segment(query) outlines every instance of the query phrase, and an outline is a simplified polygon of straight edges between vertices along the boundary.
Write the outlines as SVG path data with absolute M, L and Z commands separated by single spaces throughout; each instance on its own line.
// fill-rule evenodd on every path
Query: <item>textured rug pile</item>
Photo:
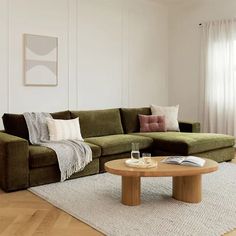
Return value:
M 106 173 L 53 184 L 30 188 L 29 190 L 49 202 L 98 230 L 107 235 L 120 236 L 159 236 L 183 236 L 187 235 L 202 236 L 221 235 L 236 228 L 236 164 L 228 163 L 222 163 L 218 171 L 207 175 L 203 175 L 203 199 L 201 203 L 197 204 L 189 204 L 175 200 L 171 197 L 172 191 L 172 179 L 168 177 L 162 178 L 142 178 L 142 205 L 133 207 L 125 206 L 120 203 L 121 189 L 121 177 Z

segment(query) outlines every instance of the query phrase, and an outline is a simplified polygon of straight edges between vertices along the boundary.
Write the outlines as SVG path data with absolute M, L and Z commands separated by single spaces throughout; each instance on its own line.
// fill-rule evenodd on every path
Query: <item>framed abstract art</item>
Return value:
M 24 34 L 24 84 L 27 86 L 57 86 L 58 82 L 58 40 L 56 37 L 42 36 L 38 35 Z

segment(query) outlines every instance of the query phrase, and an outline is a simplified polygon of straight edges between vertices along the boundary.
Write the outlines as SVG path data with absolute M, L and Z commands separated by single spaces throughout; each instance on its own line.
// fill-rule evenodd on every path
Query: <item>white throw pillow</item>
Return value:
M 83 139 L 81 135 L 79 120 L 78 116 L 77 118 L 69 120 L 63 120 L 57 119 L 47 118 L 47 122 L 49 133 L 50 141 L 58 141 L 63 140 L 74 139 L 78 140 L 83 141 Z
M 179 105 L 173 106 L 161 106 L 151 105 L 151 109 L 152 115 L 156 115 L 160 116 L 163 115 L 165 116 L 166 128 L 169 131 L 181 131 L 179 130 L 178 115 Z

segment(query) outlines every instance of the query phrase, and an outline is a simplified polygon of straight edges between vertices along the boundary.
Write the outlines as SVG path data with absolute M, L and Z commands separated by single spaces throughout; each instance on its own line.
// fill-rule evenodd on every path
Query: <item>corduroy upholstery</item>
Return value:
M 86 142 L 90 145 L 93 155 L 93 161 L 86 166 L 84 170 L 74 174 L 71 178 L 75 178 L 98 173 L 104 171 L 104 165 L 107 161 L 120 158 L 130 158 L 131 142 L 139 142 L 141 152 L 150 152 L 154 155 L 192 155 L 209 158 L 219 162 L 234 159 L 234 137 L 225 135 L 209 134 L 203 134 L 199 133 L 201 125 L 197 122 L 179 122 L 181 132 L 156 132 L 140 133 L 138 114 L 148 115 L 152 114 L 150 108 L 145 108 L 130 108 L 84 111 L 67 111 L 52 113 L 53 118 L 58 119 L 69 119 L 79 117 L 82 135 Z M 9 114 L 4 114 L 3 119 L 5 128 L 5 132 L 0 132 L 0 187 L 6 191 L 12 191 L 26 188 L 30 186 L 35 186 L 60 181 L 60 172 L 55 152 L 49 148 L 30 145 L 28 141 L 28 132 L 23 115 Z
M 0 132 L 0 186 L 3 190 L 7 191 L 11 191 L 16 190 L 27 188 L 29 185 L 29 179 L 28 181 L 29 173 L 29 165 L 28 160 L 29 148 L 28 141 L 24 139 L 15 136 Z
M 89 138 L 85 139 L 86 142 L 92 143 L 101 147 L 102 151 L 102 156 L 117 154 L 131 151 L 131 145 L 134 141 L 134 143 L 139 143 L 139 146 L 140 150 L 145 149 L 151 147 L 153 141 L 151 138 L 147 137 L 141 137 L 141 136 L 125 134 L 120 134 L 122 135 L 112 135 L 99 137 Z
M 58 165 L 54 165 L 52 166 L 48 166 L 40 168 L 35 168 L 30 170 L 29 185 L 33 187 L 34 186 L 42 185 L 43 184 L 47 184 L 60 181 L 60 173 Z M 99 158 L 95 159 L 86 166 L 83 170 L 72 175 L 69 179 L 72 179 L 80 177 L 85 176 L 91 175 L 99 173 Z
M 30 145 L 29 148 L 29 164 L 30 168 L 37 168 L 55 165 L 58 165 L 58 162 L 57 157 L 55 151 L 49 148 L 41 146 L 34 145 Z M 91 143 L 87 143 L 90 147 L 92 151 L 93 159 L 95 159 L 101 156 L 101 147 L 98 146 Z
M 233 136 L 219 134 L 201 133 L 192 133 L 170 132 L 148 132 L 146 133 L 137 133 L 135 135 L 148 137 L 154 139 L 154 149 L 158 150 L 167 151 L 173 153 L 177 153 L 183 155 L 189 155 L 213 150 L 222 148 L 231 147 L 233 146 L 235 141 Z
M 200 123 L 198 122 L 191 122 L 183 121 L 179 121 L 179 127 L 181 132 L 186 132 L 199 133 L 200 131 Z
M 27 126 L 23 115 L 21 114 L 13 114 L 5 113 L 2 118 L 4 126 L 6 133 L 20 137 L 24 139 L 29 140 L 29 135 Z M 71 118 L 70 111 L 63 111 L 59 112 L 51 113 L 52 117 L 55 119 L 69 119 Z
M 140 114 L 143 115 L 151 115 L 151 110 L 149 107 L 146 107 L 142 108 L 122 108 L 120 109 L 122 122 L 123 128 L 125 133 L 129 133 L 138 132 L 140 131 L 140 127 L 138 115 Z
M 79 120 L 81 129 L 81 133 L 83 138 L 96 137 L 108 135 L 119 134 L 124 134 L 123 129 L 120 117 L 120 114 L 119 109 L 106 109 L 104 110 L 80 111 L 72 111 L 71 114 L 72 118 L 73 118 L 79 117 Z

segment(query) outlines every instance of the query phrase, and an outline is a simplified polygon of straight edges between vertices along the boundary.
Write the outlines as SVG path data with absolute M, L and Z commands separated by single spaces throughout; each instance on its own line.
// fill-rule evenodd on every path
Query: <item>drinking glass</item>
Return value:
M 142 157 L 145 164 L 150 164 L 152 160 L 151 159 L 151 153 L 142 153 Z
M 132 159 L 139 159 L 140 157 L 139 147 L 139 143 L 132 143 L 131 160 Z

